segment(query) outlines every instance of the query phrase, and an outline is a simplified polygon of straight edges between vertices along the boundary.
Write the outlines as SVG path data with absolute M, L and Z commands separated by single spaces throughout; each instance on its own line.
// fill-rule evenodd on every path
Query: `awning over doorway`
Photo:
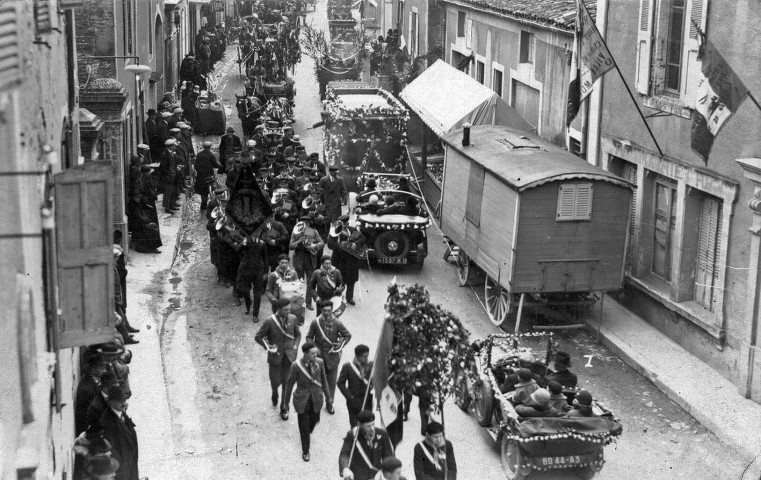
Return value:
M 405 88 L 400 95 L 402 99 L 421 119 L 433 132 L 440 136 L 459 128 L 466 122 L 472 125 L 489 124 L 501 125 L 536 134 L 536 128 L 524 119 L 495 92 L 464 73 L 441 60 L 437 60 Z

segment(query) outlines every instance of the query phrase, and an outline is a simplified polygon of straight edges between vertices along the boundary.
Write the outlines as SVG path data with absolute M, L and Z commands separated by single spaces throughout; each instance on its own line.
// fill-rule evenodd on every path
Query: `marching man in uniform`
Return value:
M 305 303 L 307 309 L 313 309 L 312 302 L 312 298 L 314 294 L 309 284 L 309 282 L 314 271 L 318 266 L 318 262 L 319 256 L 324 246 L 324 243 L 318 232 L 310 226 L 311 220 L 310 216 L 302 216 L 299 223 L 295 226 L 290 239 L 290 250 L 294 250 L 293 259 L 293 266 L 300 278 L 304 278 L 307 283 L 307 287 Z
M 363 410 L 358 415 L 358 426 L 351 429 L 347 434 L 344 440 L 339 459 L 339 473 L 344 480 L 373 480 L 382 467 L 382 460 L 394 455 L 393 447 L 386 431 L 375 427 L 375 416 L 370 410 Z M 357 437 L 355 446 L 354 438 Z M 353 445 L 354 449 L 352 454 Z
M 324 362 L 330 397 L 334 398 L 337 381 L 337 377 L 343 348 L 351 340 L 351 334 L 341 321 L 333 315 L 333 303 L 329 300 L 324 300 L 317 303 L 320 314 L 310 325 L 306 339 L 312 342 L 320 349 L 320 356 Z M 327 402 L 326 409 L 330 415 L 335 413 L 332 402 Z
M 434 422 L 430 422 L 426 427 L 424 440 L 420 441 L 414 448 L 414 469 L 416 480 L 457 480 L 457 467 L 453 451 L 452 443 L 444 438 L 442 423 Z
M 366 345 L 360 344 L 355 347 L 355 358 L 350 362 L 343 363 L 338 379 L 337 386 L 346 399 L 347 407 L 351 427 L 356 426 L 357 416 L 362 410 L 372 410 L 373 402 L 373 397 L 371 389 L 368 393 L 368 387 L 371 383 L 370 377 L 372 370 L 373 362 L 369 360 L 369 349 Z M 364 398 L 367 391 L 367 399 Z
M 287 254 L 281 254 L 278 258 L 278 266 L 269 274 L 265 294 L 272 304 L 273 312 L 276 311 L 275 305 L 280 298 L 280 289 L 278 283 L 281 282 L 290 282 L 298 280 L 298 276 L 295 270 L 291 268 L 289 258 Z
M 255 341 L 264 347 L 268 352 L 269 375 L 272 391 L 271 401 L 274 407 L 278 405 L 278 388 L 282 385 L 285 390 L 291 365 L 296 359 L 298 346 L 301 339 L 301 333 L 298 326 L 296 317 L 290 313 L 290 300 L 282 298 L 273 303 L 277 312 L 266 319 L 255 336 Z M 288 420 L 288 405 L 284 391 L 280 408 L 280 415 L 283 420 Z

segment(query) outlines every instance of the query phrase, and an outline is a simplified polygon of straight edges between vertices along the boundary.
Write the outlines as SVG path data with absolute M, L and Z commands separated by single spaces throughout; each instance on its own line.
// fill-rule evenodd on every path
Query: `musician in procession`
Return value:
M 437 422 L 429 422 L 426 428 L 424 440 L 420 441 L 414 448 L 414 469 L 416 480 L 457 480 L 457 467 L 453 451 L 452 443 L 444 438 L 443 428 L 442 424 Z
M 334 297 L 342 295 L 345 288 L 342 277 L 341 272 L 332 265 L 331 256 L 325 255 L 321 257 L 320 266 L 318 270 L 314 271 L 309 281 L 309 286 L 317 299 L 329 301 Z
M 388 435 L 384 429 L 375 426 L 375 415 L 369 410 L 363 410 L 357 416 L 358 425 L 350 430 L 344 439 L 339 458 L 339 473 L 344 480 L 373 480 L 382 467 L 382 460 L 394 455 L 394 450 Z
M 259 238 L 255 239 L 247 236 L 243 241 L 235 247 L 240 259 L 237 272 L 235 287 L 236 301 L 236 305 L 240 306 L 241 302 L 241 298 L 245 301 L 246 309 L 245 315 L 250 315 L 253 303 L 253 323 L 259 322 L 259 313 L 261 300 L 261 296 L 264 290 L 264 275 L 266 275 L 267 269 L 266 251 L 264 241 Z M 253 301 L 250 293 L 253 288 Z
M 349 226 L 349 215 L 344 214 L 334 223 L 328 236 L 327 246 L 332 250 L 332 265 L 341 272 L 342 278 L 346 286 L 346 300 L 349 305 L 355 305 L 354 296 L 354 288 L 356 283 L 359 279 L 359 268 L 361 263 L 360 256 L 365 247 L 366 239 L 364 235 L 355 227 Z
M 294 251 L 293 258 L 293 266 L 301 279 L 308 281 L 318 266 L 319 259 L 324 246 L 324 242 L 317 231 L 311 227 L 311 217 L 306 214 L 299 218 L 301 225 L 297 224 L 293 231 L 290 240 L 289 248 Z M 313 309 L 312 300 L 314 294 L 307 281 L 306 302 L 306 309 Z
M 268 277 L 265 293 L 272 305 L 273 313 L 275 310 L 275 304 L 281 297 L 281 291 L 279 285 L 282 282 L 292 282 L 298 280 L 298 276 L 295 270 L 290 265 L 290 260 L 288 254 L 282 254 L 277 257 L 278 263 L 278 267 L 272 270 Z
M 345 398 L 349 415 L 350 427 L 356 426 L 357 418 L 358 414 L 363 410 L 372 410 L 373 406 L 372 381 L 371 378 L 373 362 L 369 360 L 369 347 L 361 343 L 354 348 L 355 356 L 352 361 L 344 363 L 339 374 L 337 381 L 337 387 Z
M 280 409 L 280 415 L 283 420 L 288 420 L 288 398 L 287 387 L 292 363 L 296 361 L 298 346 L 301 340 L 301 333 L 295 316 L 290 313 L 290 303 L 288 299 L 280 298 L 273 303 L 277 311 L 265 320 L 255 336 L 255 341 L 264 347 L 268 351 L 267 360 L 269 367 L 269 377 L 272 391 L 271 398 L 273 408 L 278 405 L 279 389 L 282 384 L 284 392 L 281 398 Z
M 323 300 L 317 303 L 320 315 L 311 322 L 306 338 L 311 341 L 320 349 L 319 355 L 325 363 L 325 369 L 331 398 L 334 398 L 339 367 L 343 348 L 351 340 L 351 334 L 341 321 L 333 313 L 333 303 L 329 300 Z M 328 402 L 325 409 L 331 414 L 335 413 L 332 402 Z
M 212 143 L 206 140 L 202 144 L 202 151 L 198 153 L 195 159 L 194 166 L 196 173 L 194 188 L 195 192 L 201 196 L 201 201 L 200 210 L 204 211 L 207 207 L 209 192 L 209 186 L 214 184 L 215 180 L 215 176 L 214 171 L 220 167 L 215 155 L 211 152 Z
M 286 254 L 289 250 L 288 244 L 290 237 L 289 232 L 283 224 L 275 219 L 268 219 L 262 228 L 260 237 L 265 245 L 265 254 L 267 258 L 267 264 L 270 270 L 275 270 L 279 265 L 279 258 L 282 254 Z

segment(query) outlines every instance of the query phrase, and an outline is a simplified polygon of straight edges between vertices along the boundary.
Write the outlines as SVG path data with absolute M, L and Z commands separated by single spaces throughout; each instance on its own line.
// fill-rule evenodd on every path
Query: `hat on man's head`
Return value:
M 531 370 L 527 368 L 520 368 L 517 373 L 519 381 L 528 381 L 532 379 L 533 377 Z
M 336 219 L 343 222 L 348 222 L 349 220 L 349 215 L 347 214 L 343 214 Z
M 273 304 L 273 306 L 277 309 L 279 309 L 290 305 L 290 300 L 286 298 L 281 298 L 276 300 Z
M 249 139 L 251 140 L 247 140 L 246 145 L 249 147 L 255 147 L 257 144 L 255 140 L 253 140 Z
M 372 205 L 378 205 L 379 199 L 378 195 L 373 194 L 373 195 L 370 196 L 368 202 Z
M 329 307 L 333 308 L 333 305 L 332 301 L 328 300 L 321 300 L 317 302 L 317 307 L 320 311 L 322 308 Z
M 177 143 L 178 142 L 174 139 L 170 139 L 172 138 L 165 140 L 165 146 L 175 146 Z
M 541 388 L 531 393 L 530 397 L 533 401 L 542 406 L 548 405 L 551 399 L 551 395 L 549 391 L 543 388 Z
M 172 134 L 176 134 L 180 133 L 180 129 L 176 127 L 169 129 L 169 133 Z
M 260 124 L 255 127 L 255 130 L 264 130 L 264 126 L 261 124 Z
M 563 388 L 562 386 L 559 382 L 555 381 L 549 381 L 547 385 L 548 390 L 553 394 L 562 394 L 562 390 Z
M 362 424 L 375 421 L 375 416 L 373 412 L 369 410 L 362 410 L 357 416 L 357 420 L 359 424 Z
M 376 180 L 374 178 L 370 178 L 366 183 L 366 188 L 369 189 L 376 188 L 377 184 Z
M 209 141 L 205 141 L 202 143 L 202 147 L 205 149 L 210 149 L 212 147 L 212 143 Z
M 299 217 L 299 221 L 302 221 L 307 222 L 307 221 L 311 222 L 312 218 L 307 215 L 302 215 L 304 216 Z
M 122 402 L 127 399 L 127 397 L 124 391 L 120 385 L 112 385 L 106 389 L 106 393 L 110 401 L 115 401 Z
M 100 354 L 111 355 L 119 355 L 124 353 L 124 348 L 117 345 L 113 343 L 104 343 L 100 347 L 96 349 L 96 352 Z
M 570 355 L 566 352 L 562 351 L 558 351 L 555 355 L 554 361 L 556 369 L 563 368 L 569 368 L 571 365 L 571 360 Z
M 172 116 L 172 113 L 167 111 L 162 111 L 161 114 L 162 118 L 168 118 Z
M 137 147 L 140 150 L 150 150 L 150 147 L 148 145 L 144 144 L 140 143 L 142 144 L 138 144 Z
M 573 400 L 574 405 L 577 405 L 590 407 L 592 404 L 593 398 L 590 392 L 586 390 L 580 390 L 576 395 L 574 401 Z
M 298 135 L 294 135 L 292 140 L 295 142 L 299 142 L 300 140 L 300 136 Z
M 191 127 L 187 123 L 183 122 L 179 122 L 175 125 L 179 128 L 182 129 L 190 129 Z
M 101 427 L 101 435 L 93 439 L 88 448 L 91 455 L 101 455 L 110 453 L 112 449 L 112 445 L 107 439 L 103 437 L 103 430 Z
M 334 165 L 330 165 L 329 167 L 329 171 L 333 172 L 337 172 L 339 170 L 338 166 Z
M 234 133 L 234 131 L 235 131 L 233 127 L 227 127 L 226 131 L 228 132 L 226 133 Z
M 309 157 L 315 159 L 319 159 L 319 153 L 315 152 L 314 152 L 310 154 Z
M 294 163 L 296 162 L 296 158 L 291 156 L 285 158 L 286 162 L 290 163 Z
M 443 426 L 442 424 L 438 422 L 432 421 L 427 424 L 425 431 L 426 434 L 432 435 L 436 434 L 444 432 L 443 431 Z
M 173 113 L 183 113 L 183 109 L 179 107 L 175 107 L 177 108 L 174 108 Z
M 104 429 L 99 425 L 89 425 L 85 433 L 85 438 L 91 442 L 96 439 L 104 435 Z
M 100 455 L 96 455 L 91 458 L 88 465 L 87 470 L 92 476 L 99 476 L 112 474 L 119 470 L 120 464 L 115 458 L 107 455 L 102 454 Z
M 385 457 L 381 462 L 381 468 L 382 472 L 387 473 L 391 473 L 398 469 L 402 467 L 402 462 L 397 458 L 393 456 Z

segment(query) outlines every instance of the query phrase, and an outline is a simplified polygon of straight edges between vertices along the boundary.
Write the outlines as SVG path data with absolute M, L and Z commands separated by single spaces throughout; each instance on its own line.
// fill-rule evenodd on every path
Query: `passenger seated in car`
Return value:
M 414 197 L 410 197 L 406 199 L 404 207 L 400 208 L 400 213 L 405 215 L 414 216 L 419 216 L 418 199 Z
M 554 361 L 554 372 L 544 377 L 544 382 L 556 381 L 566 388 L 575 388 L 577 385 L 577 376 L 569 371 L 569 367 L 571 366 L 571 361 L 570 356 L 567 352 L 559 351 L 555 354 Z
M 566 412 L 572 408 L 568 405 L 566 397 L 563 393 L 563 387 L 558 382 L 554 381 L 550 381 L 547 386 L 547 387 L 551 394 L 551 400 L 550 405 L 557 410 L 561 412 Z
M 377 214 L 380 207 L 379 203 L 378 205 L 379 197 L 374 194 L 369 197 L 368 203 L 362 206 L 362 214 Z
M 389 195 L 384 198 L 384 207 L 378 210 L 377 215 L 399 214 L 405 206 L 401 205 L 396 205 L 394 197 Z
M 527 351 L 520 354 L 518 359 L 518 363 L 521 368 L 532 370 L 532 367 L 539 369 L 539 367 L 546 369 L 546 367 L 538 363 L 533 355 Z M 505 380 L 502 384 L 502 392 L 506 393 L 515 389 L 515 386 L 520 382 L 517 372 L 506 376 Z M 538 386 L 543 385 L 543 378 L 532 371 L 532 378 L 536 381 Z
M 534 417 L 558 417 L 563 416 L 563 414 L 551 406 L 550 403 L 551 395 L 549 391 L 543 388 L 539 388 L 531 394 L 529 399 L 525 404 L 516 406 L 515 409 L 516 413 L 521 417 L 525 418 Z
M 375 179 L 371 178 L 370 177 L 365 184 L 365 188 L 364 189 L 359 195 L 363 197 L 364 197 L 370 193 L 370 192 L 374 192 L 377 188 L 377 184 Z M 377 197 L 376 199 L 376 204 L 377 202 Z
M 581 389 L 576 395 L 576 397 L 573 401 L 573 408 L 568 413 L 568 417 L 590 417 L 595 416 L 593 412 L 592 405 L 593 398 L 590 392 Z
M 529 399 L 531 394 L 540 388 L 534 379 L 530 370 L 526 368 L 520 368 L 517 373 L 519 382 L 515 386 L 512 402 L 515 405 L 525 404 Z

